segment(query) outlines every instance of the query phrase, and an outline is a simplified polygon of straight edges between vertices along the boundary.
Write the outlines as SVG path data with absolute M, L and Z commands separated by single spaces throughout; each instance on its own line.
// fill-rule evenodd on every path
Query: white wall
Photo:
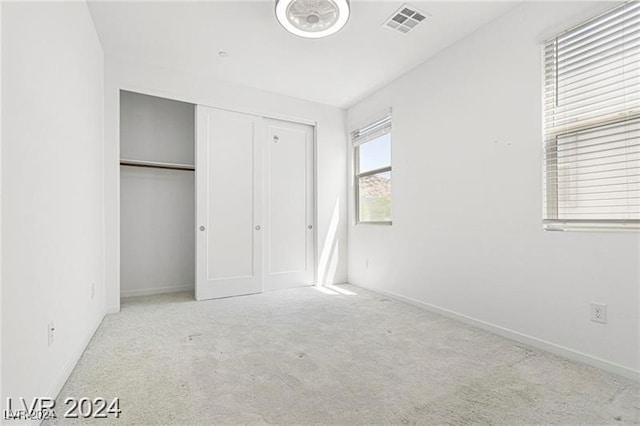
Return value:
M 120 199 L 121 205 L 121 297 L 135 296 L 183 291 L 193 291 L 195 282 L 195 175 L 193 171 L 181 170 L 166 170 L 123 166 L 120 173 L 121 185 Z
M 118 114 L 118 93 L 120 89 L 149 94 L 182 101 L 278 118 L 285 118 L 317 123 L 317 196 L 318 216 L 317 220 L 319 271 L 319 280 L 324 283 L 338 283 L 346 281 L 347 226 L 346 221 L 347 182 L 344 172 L 347 166 L 347 154 L 344 110 L 250 88 L 217 81 L 201 75 L 189 74 L 161 68 L 147 66 L 107 55 L 105 71 L 105 169 L 107 305 L 110 312 L 119 310 L 120 283 L 118 230 L 119 226 L 118 137 L 119 133 Z
M 167 170 L 121 166 L 120 174 L 121 254 L 121 297 L 189 290 L 193 290 L 195 281 L 195 172 L 186 170 Z M 124 159 L 195 165 L 195 105 L 122 91 L 120 101 L 120 157 Z
M 393 107 L 393 226 L 354 225 L 351 212 L 349 235 L 349 282 L 391 293 L 544 348 L 630 376 L 638 375 L 640 233 L 572 232 L 546 232 L 542 230 L 541 42 L 547 37 L 613 5 L 589 3 L 530 2 L 524 4 L 462 40 L 349 110 L 349 123 L 358 123 L 386 107 Z M 598 324 L 589 320 L 591 301 L 608 304 L 608 325 Z
M 3 405 L 6 397 L 31 399 L 36 396 L 56 396 L 104 315 L 103 156 L 103 55 L 86 3 L 11 3 L 3 2 L 2 7 L 2 256 L 2 369 Z M 55 322 L 55 342 L 50 348 L 47 344 L 47 322 Z M 91 298 L 91 283 L 95 283 L 95 296 Z
M 2 56 L 1 52 L 2 48 L 3 32 L 2 17 L 3 3 L 0 1 L 0 166 L 2 163 L 2 115 L 2 77 L 4 73 L 2 66 Z M 2 299 L 2 258 L 3 260 L 2 253 L 2 173 L 0 169 L 0 346 L 2 346 Z M 0 401 L 6 401 L 5 395 L 3 390 L 2 357 L 2 351 L 0 347 Z M 5 403 L 1 403 L 0 407 L 4 407 Z
M 195 105 L 126 91 L 122 91 L 120 107 L 120 157 L 124 159 L 195 165 Z

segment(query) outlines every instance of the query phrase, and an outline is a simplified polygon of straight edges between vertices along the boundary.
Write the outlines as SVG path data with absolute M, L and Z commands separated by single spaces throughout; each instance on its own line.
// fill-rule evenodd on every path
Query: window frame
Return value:
M 360 220 L 360 179 L 387 172 L 392 173 L 392 156 L 390 151 L 389 160 L 390 165 L 362 172 L 360 170 L 360 147 L 366 144 L 374 141 L 380 137 L 390 134 L 390 149 L 391 151 L 392 141 L 391 114 L 389 113 L 377 120 L 373 121 L 368 126 L 362 126 L 361 129 L 366 129 L 379 122 L 389 121 L 388 131 L 387 129 L 363 142 L 356 143 L 355 139 L 360 133 L 360 129 L 351 133 L 351 137 L 353 145 L 354 188 L 355 208 L 355 224 L 392 226 L 393 220 L 383 221 L 370 221 Z M 376 133 L 376 128 L 370 133 Z

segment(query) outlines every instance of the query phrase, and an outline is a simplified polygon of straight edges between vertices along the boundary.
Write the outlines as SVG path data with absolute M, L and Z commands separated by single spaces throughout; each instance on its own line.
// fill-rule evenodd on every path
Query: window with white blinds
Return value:
M 640 228 L 640 2 L 632 1 L 562 33 L 544 43 L 544 129 L 545 197 L 544 220 L 546 229 L 597 228 Z

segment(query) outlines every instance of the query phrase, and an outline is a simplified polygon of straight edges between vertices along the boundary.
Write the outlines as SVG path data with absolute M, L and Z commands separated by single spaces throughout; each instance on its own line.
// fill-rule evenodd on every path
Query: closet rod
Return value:
M 134 160 L 120 160 L 120 165 L 124 166 L 139 167 L 153 168 L 175 170 L 182 170 L 195 171 L 195 166 L 191 165 L 184 164 L 168 163 L 155 162 Z

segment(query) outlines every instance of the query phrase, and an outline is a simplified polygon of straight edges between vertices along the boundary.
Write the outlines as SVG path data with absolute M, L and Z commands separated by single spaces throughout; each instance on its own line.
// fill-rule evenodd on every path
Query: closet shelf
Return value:
M 195 167 L 194 165 L 174 163 L 168 163 L 147 161 L 137 160 L 131 160 L 121 159 L 119 164 L 123 166 L 140 167 L 153 168 L 175 170 L 186 170 L 195 171 Z

